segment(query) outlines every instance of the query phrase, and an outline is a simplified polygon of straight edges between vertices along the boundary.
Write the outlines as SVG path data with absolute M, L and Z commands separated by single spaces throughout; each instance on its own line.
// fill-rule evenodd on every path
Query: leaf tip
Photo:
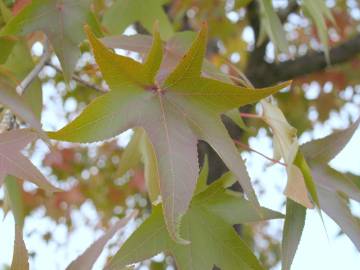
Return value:
M 157 18 L 154 22 L 153 27 L 153 35 L 154 35 L 157 34 L 155 35 L 159 34 L 159 21 Z

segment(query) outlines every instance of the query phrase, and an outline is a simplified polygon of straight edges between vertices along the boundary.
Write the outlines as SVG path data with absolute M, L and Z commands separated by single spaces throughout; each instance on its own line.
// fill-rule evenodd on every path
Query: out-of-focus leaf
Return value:
M 231 109 L 255 102 L 288 86 L 289 82 L 272 87 L 254 90 L 233 85 L 200 76 L 206 48 L 207 34 L 207 28 L 205 24 L 188 51 L 175 68 L 167 77 L 160 81 L 156 74 L 160 67 L 163 51 L 159 34 L 155 31 L 153 45 L 146 60 L 142 64 L 129 58 L 114 54 L 109 50 L 88 30 L 88 36 L 96 59 L 104 78 L 112 90 L 93 101 L 73 122 L 56 132 L 48 132 L 51 138 L 59 140 L 85 143 L 107 139 L 113 137 L 127 129 L 140 126 L 144 128 L 154 148 L 158 161 L 160 179 L 159 183 L 167 226 L 172 237 L 178 241 L 181 241 L 177 228 L 180 223 L 181 217 L 187 210 L 195 187 L 198 174 L 197 147 L 197 140 L 202 139 L 208 142 L 218 153 L 237 178 L 249 199 L 259 208 L 257 198 L 252 186 L 243 161 L 220 118 L 221 114 Z
M 24 213 L 24 209 L 22 196 L 21 189 L 16 179 L 12 176 L 5 177 L 6 197 L 9 202 L 10 207 L 13 213 L 15 221 L 15 237 L 13 258 L 11 266 L 11 270 L 29 270 L 28 254 L 23 238 Z M 4 141 L 0 140 L 0 145 Z
M 306 208 L 290 199 L 287 199 L 286 208 L 286 213 L 284 226 L 283 230 L 282 249 L 282 270 L 290 270 L 291 265 L 293 261 L 295 254 L 299 244 L 305 223 L 306 213 Z
M 324 47 L 325 54 L 326 60 L 327 58 L 328 63 L 330 63 L 329 54 L 328 35 L 326 23 L 325 18 L 330 19 L 334 23 L 334 19 L 329 9 L 326 5 L 326 3 L 322 0 L 303 0 L 302 3 L 302 8 L 305 14 L 306 14 L 312 19 L 316 26 L 320 40 Z
M 26 157 L 21 154 L 21 150 L 28 144 L 38 138 L 38 134 L 28 129 L 19 129 L 0 133 L 0 185 L 4 180 L 5 176 L 10 175 L 17 177 L 21 179 L 30 181 L 47 191 L 52 192 L 60 191 L 49 183 L 46 179 L 41 173 Z
M 65 269 L 70 270 L 87 270 L 91 269 L 103 250 L 107 242 L 121 229 L 126 226 L 129 221 L 137 215 L 137 211 L 135 211 L 130 214 L 124 218 L 116 222 L 102 237 L 97 240 L 76 259 Z
M 3 1 L 4 0 L 0 0 L 0 11 L 3 19 L 6 24 L 11 18 L 12 16 L 11 10 L 7 7 Z
M 32 128 L 41 134 L 45 137 L 47 137 L 42 130 L 41 124 L 35 115 L 30 107 L 26 102 L 24 98 L 16 93 L 15 87 L 9 82 L 0 76 L 0 103 L 7 107 L 15 114 L 21 119 L 28 123 Z
M 235 0 L 234 8 L 237 9 L 239 9 L 245 7 L 252 1 L 254 0 Z
M 0 64 L 3 64 L 7 59 L 10 53 L 11 52 L 16 41 L 13 37 L 5 36 L 7 37 L 0 37 Z
M 27 270 L 29 269 L 28 254 L 25 243 L 23 237 L 23 233 L 22 226 L 17 224 L 15 226 L 15 236 L 14 249 L 13 258 L 10 270 Z
M 132 138 L 122 155 L 118 170 L 119 174 L 122 175 L 139 164 L 140 160 L 144 163 L 145 179 L 146 184 L 149 195 L 151 201 L 154 202 L 158 199 L 160 192 L 158 184 L 159 180 L 158 166 L 156 156 L 153 147 L 146 134 L 144 129 L 140 128 L 135 128 L 134 133 Z
M 272 0 L 259 0 L 260 6 L 261 14 L 260 19 L 261 17 L 261 26 L 263 30 L 261 31 L 265 31 L 274 45 L 277 49 L 284 53 L 288 53 L 289 52 L 288 48 L 288 44 L 284 30 L 281 22 L 278 16 L 274 10 L 272 4 Z
M 357 218 L 353 216 L 347 203 L 340 195 L 335 192 L 326 190 L 318 185 L 319 197 L 321 206 L 325 213 L 329 216 L 339 225 L 342 230 L 351 240 L 360 252 L 360 223 Z
M 103 22 L 104 26 L 113 34 L 119 34 L 123 32 L 127 27 L 137 21 L 141 22 L 142 25 L 150 32 L 152 32 L 152 28 L 155 21 L 159 21 L 159 28 L 162 38 L 167 39 L 171 37 L 173 33 L 172 26 L 163 8 L 164 2 L 163 0 L 149 0 L 145 1 L 139 0 L 116 0 L 114 4 L 108 8 L 104 15 Z
M 162 252 L 169 252 L 174 256 L 178 269 L 182 270 L 193 269 L 211 269 L 215 265 L 223 269 L 264 269 L 252 252 L 236 233 L 232 226 L 234 224 L 258 221 L 271 218 L 278 218 L 282 215 L 265 208 L 261 208 L 262 214 L 258 214 L 254 209 L 252 204 L 241 196 L 230 194 L 223 188 L 221 181 L 216 181 L 203 192 L 195 196 L 188 211 L 185 215 L 181 224 L 181 233 L 192 242 L 187 245 L 181 245 L 174 242 L 168 235 L 160 205 L 153 208 L 151 216 L 142 224 L 124 244 L 112 260 L 108 269 L 115 270 L 130 264 L 141 261 Z M 227 215 L 232 211 L 232 215 Z
M 92 26 L 93 22 L 88 20 L 91 16 L 90 8 L 91 0 L 80 0 L 76 1 L 70 0 L 34 0 L 20 11 L 16 16 L 12 18 L 0 32 L 0 35 L 25 35 L 37 31 L 43 31 L 47 36 L 51 42 L 60 61 L 64 75 L 65 80 L 69 81 L 77 61 L 80 55 L 79 43 L 84 40 L 83 25 L 87 22 Z
M 20 225 L 22 227 L 24 223 L 24 208 L 21 190 L 21 188 L 15 177 L 11 176 L 7 176 L 5 179 L 5 186 L 6 190 L 5 197 L 6 195 L 6 200 L 9 204 L 9 208 L 12 210 L 16 224 Z
M 313 162 L 318 163 L 316 162 L 326 163 L 333 159 L 338 154 L 339 154 L 349 141 L 357 129 L 360 123 L 360 116 L 356 121 L 347 128 L 339 131 L 336 131 L 329 135 L 323 138 L 311 141 L 302 145 L 301 150 L 304 154 L 306 158 L 309 162 Z
M 308 208 L 312 208 L 313 206 L 307 195 L 308 193 L 307 185 L 301 168 L 299 167 L 301 159 L 297 160 L 298 154 L 298 142 L 296 134 L 296 129 L 289 124 L 282 112 L 278 107 L 264 100 L 261 102 L 263 109 L 263 119 L 270 127 L 273 134 L 274 154 L 274 159 L 278 159 L 283 158 L 287 166 L 286 171 L 287 169 L 288 180 L 286 188 L 284 192 L 286 196 Z M 299 164 L 295 164 L 296 161 Z

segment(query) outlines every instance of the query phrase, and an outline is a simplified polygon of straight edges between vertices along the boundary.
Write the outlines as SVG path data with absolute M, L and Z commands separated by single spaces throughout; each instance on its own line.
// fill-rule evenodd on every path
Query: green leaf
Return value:
M 12 17 L 12 13 L 10 9 L 6 6 L 3 0 L 0 0 L 0 10 L 2 17 L 3 18 L 5 23 L 7 23 Z
M 278 218 L 282 215 L 265 208 L 261 208 L 261 216 L 254 210 L 253 205 L 242 197 L 230 194 L 222 187 L 222 182 L 216 181 L 208 189 L 194 197 L 188 212 L 184 216 L 181 226 L 181 231 L 184 236 L 192 242 L 188 245 L 180 245 L 173 241 L 168 235 L 165 224 L 164 217 L 161 210 L 161 206 L 154 207 L 150 216 L 130 237 L 123 245 L 110 263 L 110 266 L 106 269 L 118 269 L 127 265 L 141 261 L 151 257 L 161 252 L 170 252 L 175 259 L 176 264 L 179 270 L 196 269 L 210 270 L 215 265 L 224 270 L 243 269 L 264 269 L 250 249 L 236 233 L 232 226 L 234 224 L 258 221 L 273 218 Z
M 284 226 L 283 230 L 282 249 L 282 270 L 290 270 L 291 265 L 295 256 L 296 251 L 298 247 L 301 237 L 305 223 L 306 213 L 306 208 L 303 206 L 295 202 L 290 199 L 287 199 L 286 208 L 286 213 Z
M 76 1 L 70 0 L 34 0 L 9 21 L 4 28 L 0 31 L 0 35 L 25 35 L 37 31 L 43 31 L 47 36 L 52 44 L 61 64 L 65 80 L 69 81 L 77 61 L 80 55 L 79 43 L 84 40 L 83 25 L 87 22 L 92 25 L 90 8 L 91 0 L 80 0 Z
M 196 186 L 194 193 L 195 195 L 200 193 L 204 191 L 207 187 L 207 182 L 209 170 L 208 158 L 205 154 L 204 161 L 204 163 L 200 171 Z
M 325 55 L 326 58 L 328 63 L 330 63 L 329 52 L 328 35 L 326 23 L 326 17 L 332 21 L 334 24 L 334 19 L 329 9 L 326 5 L 323 0 L 303 0 L 302 3 L 302 8 L 305 14 L 313 20 L 317 29 L 320 40 L 324 47 Z
M 159 177 L 158 166 L 155 152 L 152 145 L 147 136 L 143 128 L 135 128 L 134 133 L 131 140 L 125 149 L 122 155 L 118 170 L 118 174 L 122 175 L 132 168 L 136 167 L 141 160 L 144 164 L 145 180 L 151 202 L 156 202 L 160 194 L 158 182 Z
M 272 0 L 260 0 L 261 16 L 260 15 L 261 21 L 261 26 L 263 30 L 261 31 L 265 31 L 274 45 L 277 49 L 284 53 L 289 53 L 288 44 L 285 33 L 283 29 L 283 26 L 278 16 L 274 10 L 272 4 Z
M 24 208 L 21 190 L 21 188 L 15 177 L 11 176 L 7 176 L 5 179 L 6 195 L 6 197 L 9 203 L 10 209 L 12 210 L 16 224 L 20 225 L 22 227 L 24 223 L 24 219 L 25 217 L 24 212 Z
M 111 91 L 93 101 L 73 122 L 56 132 L 50 132 L 49 136 L 54 139 L 73 142 L 93 142 L 110 138 L 130 128 L 142 126 L 146 132 L 157 156 L 159 172 L 159 184 L 167 226 L 172 237 L 178 241 L 182 241 L 177 231 L 181 217 L 187 210 L 196 185 L 196 180 L 198 175 L 197 146 L 198 139 L 202 139 L 208 142 L 217 151 L 224 161 L 240 182 L 248 197 L 260 208 L 243 161 L 220 119 L 221 114 L 231 109 L 257 101 L 286 87 L 290 83 L 286 83 L 273 87 L 255 90 L 236 86 L 200 76 L 205 51 L 207 31 L 205 24 L 191 47 L 169 76 L 162 78 L 161 70 L 156 74 L 155 70 L 159 69 L 163 52 L 159 35 L 155 33 L 153 43 L 147 59 L 142 64 L 129 58 L 117 55 L 108 49 L 88 30 L 88 36 L 97 62 L 104 78 L 110 87 Z
M 4 37 L 0 37 L 0 52 L 1 50 L 0 59 L 0 64 L 3 64 L 7 59 L 10 53 L 11 52 L 16 41 L 13 37 L 6 36 Z
M 301 170 L 306 187 L 311 196 L 312 199 L 316 205 L 316 206 L 320 207 L 320 205 L 316 187 L 315 183 L 313 179 L 312 173 L 301 151 L 299 150 L 294 161 L 294 164 Z
M 227 116 L 236 124 L 242 129 L 246 131 L 249 131 L 249 129 L 246 125 L 244 121 L 241 116 L 239 111 L 238 108 L 236 108 L 229 111 L 225 114 Z
M 152 28 L 155 21 L 159 21 L 160 31 L 162 38 L 166 39 L 170 38 L 173 34 L 173 29 L 171 24 L 166 14 L 163 9 L 162 5 L 164 4 L 164 0 L 149 0 L 145 1 L 139 0 L 116 0 L 114 4 L 108 8 L 104 15 L 103 22 L 104 26 L 113 34 L 119 34 L 123 32 L 127 27 L 134 23 L 138 21 L 150 32 L 152 32 Z

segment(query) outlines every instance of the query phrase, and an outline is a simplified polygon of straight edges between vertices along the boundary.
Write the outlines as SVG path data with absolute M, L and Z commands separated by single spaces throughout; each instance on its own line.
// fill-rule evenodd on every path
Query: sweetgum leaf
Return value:
M 1 50 L 0 59 L 0 64 L 3 64 L 7 59 L 9 55 L 12 50 L 13 47 L 16 42 L 16 41 L 14 38 L 10 37 L 0 37 L 0 52 Z
M 320 186 L 328 191 L 333 192 L 340 192 L 344 194 L 350 198 L 360 202 L 360 187 L 356 184 L 360 182 L 360 176 L 349 173 L 341 173 L 334 169 L 329 166 L 320 164 L 314 164 L 311 169 L 312 169 L 312 173 L 315 181 L 318 186 Z
M 86 270 L 91 269 L 103 250 L 107 242 L 120 230 L 125 226 L 126 226 L 129 221 L 137 215 L 137 211 L 135 211 L 130 214 L 124 218 L 118 221 L 101 237 L 97 240 L 76 259 L 65 269 L 70 270 Z
M 298 247 L 301 237 L 305 223 L 306 213 L 306 208 L 303 206 L 290 199 L 287 199 L 286 206 L 286 214 L 284 226 L 283 230 L 282 249 L 282 270 L 290 270 L 291 265 L 295 256 L 296 251 Z
M 154 207 L 150 216 L 130 237 L 123 245 L 110 263 L 108 269 L 114 270 L 149 258 L 161 252 L 170 252 L 175 259 L 178 269 L 183 270 L 191 269 L 210 270 L 215 265 L 224 270 L 243 269 L 264 269 L 250 249 L 236 233 L 232 226 L 234 224 L 252 222 L 275 218 L 282 218 L 281 214 L 265 208 L 261 208 L 261 215 L 254 210 L 252 204 L 241 196 L 237 196 L 229 193 L 224 189 L 222 181 L 216 181 L 203 192 L 195 196 L 192 201 L 189 209 L 183 219 L 181 226 L 181 233 L 192 242 L 188 245 L 181 245 L 173 241 L 169 236 L 167 232 L 163 214 L 162 215 L 161 206 Z M 231 217 L 228 213 L 232 213 Z
M 145 1 L 139 0 L 116 0 L 114 4 L 108 8 L 104 15 L 103 22 L 104 26 L 113 34 L 117 34 L 121 33 L 130 25 L 138 21 L 150 32 L 152 31 L 152 27 L 155 21 L 159 21 L 161 36 L 165 39 L 169 38 L 174 32 L 171 24 L 162 6 L 165 4 L 165 0 L 149 0 Z
M 69 81 L 77 60 L 80 55 L 79 43 L 84 40 L 83 26 L 86 22 L 93 25 L 93 18 L 90 9 L 91 0 L 80 0 L 76 1 L 70 0 L 34 0 L 9 21 L 4 28 L 0 31 L 0 35 L 25 35 L 35 31 L 42 31 L 46 34 L 54 48 L 55 52 L 59 59 L 63 70 L 65 80 Z
M 305 14 L 313 20 L 317 29 L 318 34 L 320 41 L 324 47 L 325 55 L 327 62 L 330 63 L 329 54 L 328 30 L 326 23 L 326 19 L 329 19 L 335 25 L 335 21 L 332 15 L 330 10 L 327 6 L 325 2 L 321 0 L 303 0 L 302 3 L 302 8 Z
M 96 99 L 72 122 L 57 132 L 50 132 L 49 136 L 54 139 L 73 142 L 93 142 L 110 138 L 130 128 L 140 126 L 144 128 L 152 144 L 158 160 L 159 176 L 159 183 L 167 228 L 174 239 L 181 241 L 177 228 L 180 223 L 181 216 L 186 212 L 195 188 L 199 168 L 197 158 L 197 140 L 202 139 L 208 142 L 219 154 L 230 169 L 239 180 L 249 199 L 259 206 L 255 193 L 252 187 L 243 161 L 220 119 L 221 114 L 231 109 L 257 101 L 286 87 L 289 83 L 282 84 L 274 87 L 255 90 L 236 86 L 201 76 L 201 69 L 205 52 L 207 36 L 207 28 L 205 24 L 191 47 L 167 78 L 159 79 L 157 72 L 160 68 L 163 51 L 159 33 L 155 30 L 153 43 L 147 58 L 142 64 L 129 58 L 117 55 L 108 49 L 87 29 L 89 39 L 97 62 L 104 78 L 110 87 L 111 91 Z
M 9 205 L 13 213 L 15 221 L 15 236 L 14 247 L 13 258 L 10 270 L 25 270 L 29 269 L 28 257 L 28 253 L 23 239 L 23 228 L 25 216 L 24 213 L 24 208 L 21 190 L 19 184 L 13 176 L 7 176 L 5 179 L 5 183 L 6 197 L 9 202 Z
M 355 181 L 359 182 L 360 178 L 347 174 L 340 174 L 326 164 L 335 157 L 346 145 L 350 140 L 358 127 L 360 122 L 360 118 L 347 128 L 333 133 L 321 139 L 311 141 L 301 146 L 303 152 L 306 159 L 311 161 L 311 168 L 317 187 L 321 209 L 331 217 L 341 228 L 345 234 L 349 237 L 360 251 L 360 225 L 357 218 L 353 216 L 348 205 L 344 197 L 349 197 L 359 201 L 359 187 Z
M 50 184 L 41 173 L 26 157 L 21 154 L 21 150 L 28 144 L 38 138 L 38 134 L 28 129 L 18 129 L 6 132 L 0 133 L 0 184 L 3 184 L 4 179 L 7 175 L 11 175 L 22 179 L 30 181 L 47 191 L 52 192 L 60 191 Z
M 350 140 L 359 126 L 360 122 L 360 116 L 356 121 L 347 128 L 342 130 L 336 131 L 329 135 L 323 138 L 311 141 L 302 145 L 301 147 L 302 151 L 306 157 L 310 162 L 323 163 L 327 163 L 334 158 L 338 154 L 339 154 L 346 145 Z
M 318 187 L 320 203 L 324 212 L 334 220 L 338 224 L 341 229 L 350 239 L 354 244 L 360 252 L 360 223 L 357 217 L 354 217 L 351 212 L 350 208 L 345 199 L 341 197 L 338 193 L 327 190 L 321 187 Z
M 125 149 L 121 157 L 120 163 L 118 169 L 119 175 L 123 175 L 129 170 L 135 167 L 142 161 L 144 165 L 145 180 L 150 199 L 153 203 L 157 200 L 160 193 L 159 188 L 158 181 L 159 177 L 157 159 L 152 145 L 147 136 L 143 128 L 135 128 L 133 136 L 131 140 Z
M 14 215 L 15 223 L 21 226 L 23 226 L 24 222 L 24 218 L 25 218 L 23 201 L 22 197 L 21 188 L 15 177 L 11 176 L 7 176 L 5 179 L 5 192 L 6 200 L 9 204 L 9 207 Z
M 263 1 L 259 1 L 261 10 L 261 32 L 264 33 L 266 32 L 272 42 L 278 50 L 284 53 L 289 53 L 289 47 L 288 43 L 284 29 L 279 17 L 275 11 L 272 5 L 272 1 L 265 0 Z M 259 37 L 260 45 L 264 39 Z

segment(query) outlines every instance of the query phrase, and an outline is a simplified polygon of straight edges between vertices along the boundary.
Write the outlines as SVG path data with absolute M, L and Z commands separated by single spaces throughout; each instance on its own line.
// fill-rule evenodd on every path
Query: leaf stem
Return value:
M 76 74 L 72 74 L 72 79 L 77 82 L 85 86 L 95 90 L 96 91 L 100 92 L 105 93 L 108 91 L 95 84 L 84 80 L 79 76 Z M 57 66 L 53 64 L 49 61 L 48 60 L 45 64 L 48 66 L 49 66 L 56 70 L 56 72 L 61 73 L 63 73 L 63 71 Z
M 255 114 L 240 112 L 240 116 L 244 117 L 245 118 L 258 118 L 262 119 L 264 117 L 256 114 Z
M 267 156 L 260 152 L 254 149 L 253 149 L 248 145 L 243 143 L 238 140 L 234 140 L 235 144 L 246 150 L 248 150 L 258 154 L 259 155 L 272 162 L 273 163 L 277 163 L 286 167 L 287 165 L 284 163 L 278 160 L 276 160 Z
M 39 61 L 31 71 L 21 82 L 16 88 L 16 92 L 20 95 L 24 93 L 27 88 L 39 73 L 42 69 L 47 61 L 51 57 L 52 51 L 49 46 L 47 39 L 44 45 L 44 52 Z

